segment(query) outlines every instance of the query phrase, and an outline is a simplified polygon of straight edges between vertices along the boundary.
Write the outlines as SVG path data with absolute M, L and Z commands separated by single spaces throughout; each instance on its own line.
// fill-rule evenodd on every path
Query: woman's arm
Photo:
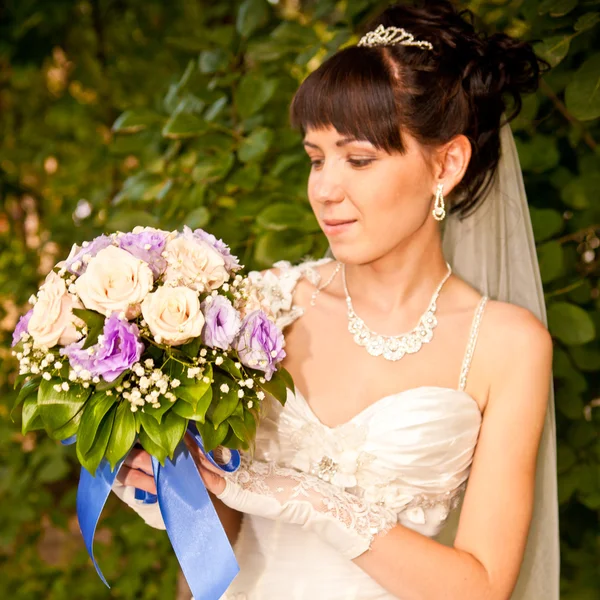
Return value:
M 495 366 L 487 405 L 462 510 L 454 547 L 448 547 L 401 526 L 397 526 L 386 535 L 375 538 L 370 550 L 355 559 L 355 563 L 387 589 L 405 600 L 459 599 L 464 600 L 508 600 L 516 583 L 523 557 L 533 508 L 536 460 L 546 412 L 551 374 L 552 344 L 550 336 L 541 323 L 526 311 L 511 306 L 509 311 L 504 308 L 497 312 L 510 313 L 510 321 L 495 325 L 493 345 L 498 349 L 495 356 L 486 351 Z

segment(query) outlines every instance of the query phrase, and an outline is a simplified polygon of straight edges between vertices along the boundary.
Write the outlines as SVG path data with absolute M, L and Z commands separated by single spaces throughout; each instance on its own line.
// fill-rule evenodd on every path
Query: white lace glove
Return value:
M 120 499 L 128 505 L 150 526 L 157 529 L 165 530 L 166 528 L 160 509 L 158 502 L 151 504 L 145 504 L 135 499 L 135 487 L 124 485 L 116 479 L 111 489 Z
M 371 504 L 316 477 L 290 468 L 279 467 L 271 463 L 249 460 L 243 455 L 241 467 L 235 472 L 225 475 L 226 487 L 217 497 L 229 507 L 244 513 L 297 525 L 314 532 L 348 558 L 353 559 L 368 550 L 375 535 L 386 532 L 397 523 L 397 515 L 380 505 Z

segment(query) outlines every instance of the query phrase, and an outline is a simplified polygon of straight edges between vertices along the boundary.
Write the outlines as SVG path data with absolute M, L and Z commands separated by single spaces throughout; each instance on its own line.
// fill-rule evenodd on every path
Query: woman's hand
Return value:
M 209 462 L 201 450 L 190 435 L 186 434 L 184 441 L 198 469 L 200 475 L 208 491 L 215 495 L 220 494 L 225 488 L 225 480 L 220 470 Z
M 117 480 L 124 485 L 128 486 L 132 486 L 153 494 L 157 493 L 153 472 L 151 457 L 145 450 L 137 448 L 133 448 L 126 458 L 117 476 Z
M 127 486 L 132 486 L 153 494 L 157 493 L 153 472 L 151 457 L 145 450 L 138 448 L 132 448 L 117 476 L 118 481 Z M 225 489 L 225 481 L 220 470 L 209 462 L 191 436 L 186 434 L 184 441 L 198 469 L 200 475 L 207 489 L 216 496 Z

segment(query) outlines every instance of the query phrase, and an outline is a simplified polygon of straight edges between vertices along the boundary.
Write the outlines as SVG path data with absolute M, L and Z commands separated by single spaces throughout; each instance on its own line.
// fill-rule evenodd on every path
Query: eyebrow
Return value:
M 342 147 L 350 143 L 356 142 L 367 141 L 365 140 L 359 140 L 355 138 L 346 137 L 336 141 L 335 145 L 338 147 Z M 303 142 L 303 146 L 316 149 L 320 149 L 319 146 L 310 142 L 305 139 Z

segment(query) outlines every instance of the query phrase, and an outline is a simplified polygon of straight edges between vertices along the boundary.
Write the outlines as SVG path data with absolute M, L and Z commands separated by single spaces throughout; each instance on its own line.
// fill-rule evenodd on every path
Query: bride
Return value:
M 335 599 L 558 599 L 558 553 L 553 404 L 550 386 L 552 341 L 543 323 L 545 314 L 522 177 L 502 98 L 511 94 L 517 115 L 521 94 L 536 88 L 541 66 L 530 46 L 500 33 L 484 39 L 446 0 L 438 0 L 417 8 L 393 6 L 384 11 L 357 45 L 338 51 L 302 83 L 291 104 L 292 123 L 304 132 L 304 145 L 312 166 L 307 188 L 311 206 L 330 245 L 330 257 L 293 266 L 283 262 L 252 277 L 277 309 L 276 320 L 285 328 L 287 356 L 284 363 L 297 384 L 283 408 L 267 396 L 252 461 L 246 456 L 239 471 L 225 476 L 196 452 L 197 465 L 235 550 L 240 571 L 223 597 L 228 600 Z M 164 527 L 158 506 L 135 503 L 133 487 L 155 492 L 149 455 L 134 449 L 113 490 L 154 527 Z

